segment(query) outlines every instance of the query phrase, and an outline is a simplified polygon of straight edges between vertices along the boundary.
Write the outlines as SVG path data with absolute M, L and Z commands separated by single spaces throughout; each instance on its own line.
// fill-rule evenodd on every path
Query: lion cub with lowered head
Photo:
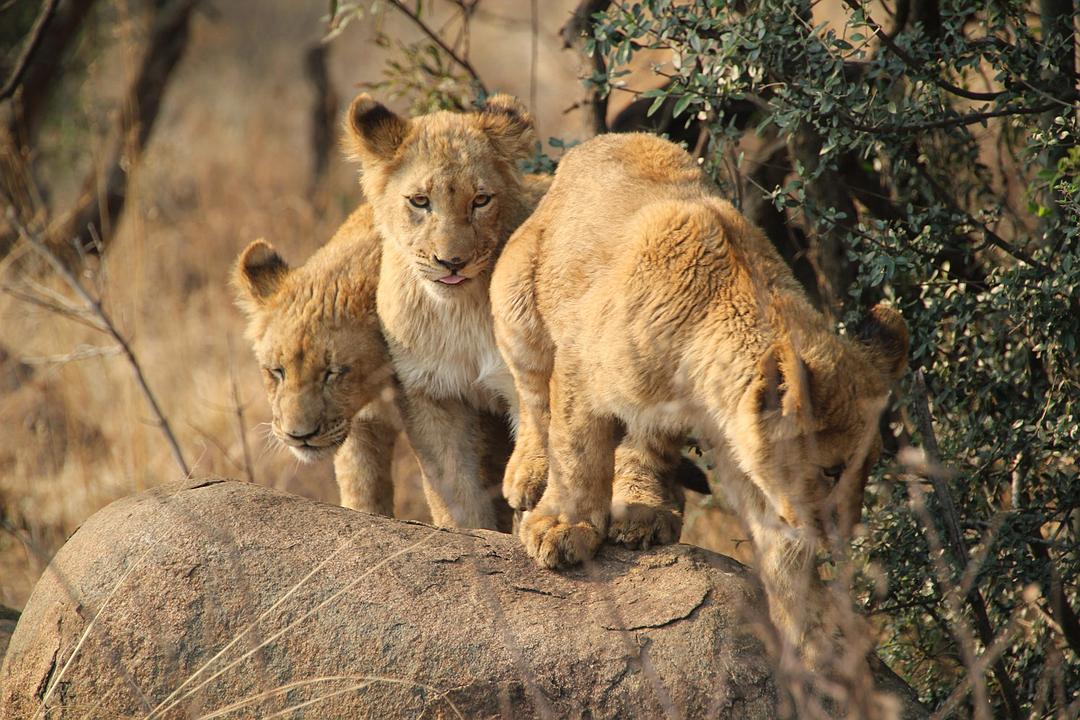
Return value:
M 688 154 L 672 143 L 650 135 L 632 134 L 595 137 L 565 154 L 545 199 L 506 244 L 493 275 L 491 290 L 497 341 L 514 377 L 520 404 L 519 437 L 510 466 L 532 447 L 547 447 L 550 465 L 543 499 L 521 522 L 520 535 L 530 555 L 547 568 L 573 564 L 594 556 L 608 526 L 614 465 L 613 426 L 623 423 L 629 436 L 661 436 L 693 429 L 732 466 L 731 501 L 753 534 L 773 619 L 792 642 L 799 644 L 825 600 L 810 574 L 814 541 L 835 528 L 845 538 L 860 515 L 864 482 L 881 446 L 876 424 L 893 382 L 906 368 L 908 329 L 899 314 L 880 305 L 872 310 L 855 340 L 837 337 L 809 302 L 790 271 L 762 233 L 718 195 Z
M 392 367 L 374 308 L 382 241 L 374 229 L 371 207 L 364 204 L 354 211 L 332 238 L 302 266 L 292 270 L 268 242 L 255 240 L 240 254 L 232 275 L 239 307 L 248 315 L 247 336 L 264 371 L 264 382 L 273 411 L 272 433 L 303 462 L 311 462 L 332 454 L 342 506 L 385 515 L 393 515 L 392 452 L 398 429 L 397 413 L 385 395 L 392 382 Z

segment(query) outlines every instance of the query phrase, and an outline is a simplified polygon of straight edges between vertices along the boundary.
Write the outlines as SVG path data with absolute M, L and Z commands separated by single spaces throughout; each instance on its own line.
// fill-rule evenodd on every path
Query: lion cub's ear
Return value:
M 908 328 L 901 314 L 894 309 L 880 303 L 871 309 L 854 330 L 854 336 L 866 350 L 873 365 L 891 380 L 897 380 L 907 368 L 910 339 Z
M 497 94 L 488 98 L 483 108 L 477 115 L 481 128 L 493 142 L 501 155 L 507 160 L 512 162 L 531 156 L 536 139 L 532 116 L 518 100 L 508 94 Z
M 234 269 L 232 281 L 237 291 L 237 303 L 248 315 L 252 314 L 274 296 L 289 271 L 288 265 L 269 243 L 262 239 L 258 239 L 249 244 L 240 255 Z
M 364 92 L 353 100 L 345 117 L 344 126 L 345 132 L 343 142 L 345 155 L 363 164 L 388 161 L 393 158 L 408 133 L 409 121 L 400 117 Z
M 756 405 L 760 414 L 778 413 L 785 422 L 794 422 L 798 428 L 810 428 L 813 423 L 813 414 L 810 369 L 787 340 L 780 340 L 773 344 L 758 362 L 759 377 L 757 387 Z

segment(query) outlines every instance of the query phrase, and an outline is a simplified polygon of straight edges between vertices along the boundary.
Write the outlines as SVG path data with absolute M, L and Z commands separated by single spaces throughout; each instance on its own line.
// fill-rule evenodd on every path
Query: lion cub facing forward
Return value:
M 374 230 L 371 208 L 365 204 L 352 213 L 333 238 L 300 267 L 292 270 L 269 243 L 254 240 L 241 254 L 232 273 L 238 304 L 248 317 L 247 336 L 262 367 L 266 390 L 273 410 L 272 433 L 302 461 L 310 462 L 334 453 L 335 472 L 342 506 L 385 515 L 393 515 L 391 464 L 397 414 L 382 396 L 391 383 L 392 373 L 389 355 L 380 331 L 374 305 L 382 240 Z
M 612 427 L 621 422 L 631 438 L 663 437 L 693 428 L 736 470 L 728 495 L 753 534 L 774 620 L 796 644 L 813 617 L 815 584 L 793 579 L 808 572 L 813 541 L 836 527 L 844 534 L 859 517 L 864 481 L 880 450 L 877 422 L 892 382 L 906 367 L 907 329 L 899 314 L 880 306 L 870 312 L 858 341 L 836 337 L 767 240 L 709 185 L 690 156 L 666 140 L 639 134 L 599 136 L 568 152 L 540 206 L 509 240 L 493 274 L 491 294 L 497 341 L 513 375 L 520 402 L 519 436 L 510 467 L 531 447 L 547 447 L 550 463 L 547 488 L 538 506 L 522 520 L 520 535 L 529 553 L 547 568 L 588 560 L 595 553 L 608 527 L 615 460 Z
M 384 240 L 377 299 L 378 313 L 402 390 L 403 420 L 421 469 L 425 493 L 435 523 L 442 526 L 496 528 L 498 513 L 489 488 L 502 478 L 501 463 L 495 473 L 483 459 L 508 442 L 506 416 L 514 412 L 513 384 L 495 345 L 488 294 L 491 269 L 507 238 L 533 209 L 550 180 L 524 178 L 515 163 L 532 152 L 534 138 L 531 117 L 518 102 L 505 95 L 492 96 L 480 111 L 465 113 L 439 112 L 414 118 L 402 118 L 363 94 L 353 101 L 346 118 L 345 150 L 362 164 L 362 190 L 372 206 L 377 230 Z M 489 421 L 493 415 L 500 419 L 502 428 Z

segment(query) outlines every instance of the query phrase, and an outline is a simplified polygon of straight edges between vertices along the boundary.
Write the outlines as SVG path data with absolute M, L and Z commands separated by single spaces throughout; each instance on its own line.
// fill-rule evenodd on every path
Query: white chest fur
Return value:
M 378 309 L 398 377 L 405 386 L 418 389 L 435 398 L 457 398 L 488 411 L 504 411 L 515 404 L 512 378 L 495 344 L 486 277 L 476 278 L 448 293 L 440 289 L 433 293 L 421 284 L 427 281 L 415 277 L 405 269 L 383 262 L 378 292 Z

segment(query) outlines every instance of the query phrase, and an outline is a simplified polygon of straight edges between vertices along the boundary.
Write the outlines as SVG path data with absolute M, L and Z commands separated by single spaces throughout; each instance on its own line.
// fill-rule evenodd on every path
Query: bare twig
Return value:
M 52 19 L 58 0 L 45 0 L 40 13 L 30 30 L 29 37 L 8 79 L 0 91 L 0 100 L 6 99 L 12 95 L 20 84 L 23 75 L 39 45 L 45 31 Z
M 898 134 L 907 135 L 931 129 L 940 129 L 978 124 L 994 118 L 1017 116 L 1038 115 L 1060 106 L 1060 100 L 1035 106 L 1007 106 L 996 110 L 988 111 L 974 112 L 943 119 L 918 123 L 867 125 L 852 119 L 846 123 L 853 129 L 874 134 Z
M 926 456 L 929 478 L 942 511 L 943 519 L 955 557 L 963 564 L 967 563 L 968 550 L 961 529 L 958 515 L 943 473 L 938 470 L 941 456 L 933 427 L 930 413 L 924 374 L 921 369 L 915 372 L 913 400 L 916 424 L 922 437 L 922 446 Z
M 127 341 L 119 332 L 98 300 L 94 299 L 70 270 L 48 246 L 39 238 L 34 236 L 18 219 L 13 209 L 9 208 L 7 215 L 9 221 L 18 231 L 21 236 L 35 251 L 39 253 L 84 304 L 88 312 L 100 325 L 102 330 L 116 342 L 132 369 L 137 383 L 154 416 L 156 424 L 163 434 L 176 462 L 184 476 L 190 476 L 190 471 L 172 429 L 146 379 L 139 362 Z
M 93 318 L 87 316 L 86 312 L 81 309 L 72 307 L 66 303 L 60 304 L 17 289 L 9 286 L 0 286 L 0 291 L 24 302 L 61 316 L 95 330 L 105 332 L 104 328 Z
M 961 530 L 959 517 L 942 473 L 932 469 L 928 472 L 949 538 L 949 549 L 959 567 L 966 568 L 969 562 L 969 552 Z M 912 398 L 917 425 L 922 438 L 923 447 L 930 468 L 937 468 L 940 462 L 940 454 L 930 412 L 924 373 L 920 370 L 915 373 L 914 392 Z M 995 633 L 986 608 L 986 603 L 978 587 L 972 587 L 967 594 L 968 601 L 973 611 L 976 627 L 980 640 L 986 648 L 993 647 L 995 640 Z M 1017 691 L 1001 657 L 993 660 L 993 670 L 1009 717 L 1017 720 L 1021 717 Z
M 488 95 L 488 90 L 475 68 L 466 57 L 457 52 L 415 12 L 410 9 L 398 0 L 388 0 L 389 4 L 411 20 L 416 26 L 458 65 L 468 74 L 473 82 L 484 95 Z
M 1061 575 L 1054 563 L 1049 551 L 1040 538 L 1030 538 L 1028 544 L 1033 556 L 1039 561 L 1046 565 L 1050 578 L 1049 613 L 1057 625 L 1057 629 L 1075 653 L 1080 654 L 1080 621 L 1067 596 Z
M 243 455 L 245 474 L 249 482 L 256 482 L 253 462 L 249 444 L 247 438 L 244 414 L 244 406 L 240 401 L 238 386 L 233 359 L 231 337 L 228 342 L 229 356 L 229 367 L 232 401 L 237 424 L 237 431 L 240 439 Z
M 80 345 L 71 352 L 64 354 L 44 356 L 22 356 L 22 361 L 29 365 L 60 365 L 97 357 L 111 357 L 121 353 L 120 348 L 114 346 L 106 347 L 87 345 Z

